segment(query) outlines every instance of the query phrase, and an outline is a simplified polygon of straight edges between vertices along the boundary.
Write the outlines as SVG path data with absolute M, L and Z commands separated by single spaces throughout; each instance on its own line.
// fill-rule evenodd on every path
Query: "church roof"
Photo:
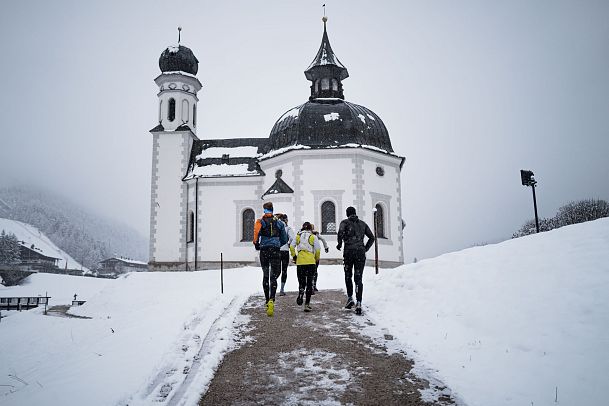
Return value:
M 276 180 L 273 184 L 261 197 L 262 198 L 263 198 L 268 195 L 273 195 L 283 193 L 294 193 L 294 190 L 283 181 L 279 175 Z
M 294 146 L 303 146 L 313 148 L 333 148 L 355 144 L 359 146 L 369 146 L 388 153 L 393 152 L 388 132 L 380 117 L 366 107 L 338 99 L 314 99 L 299 106 L 295 107 L 282 115 L 272 128 L 264 153 L 267 154 L 272 151 Z
M 258 150 L 260 146 L 265 144 L 267 140 L 259 138 L 242 138 L 238 139 L 225 139 L 195 140 L 192 147 L 189 168 L 187 174 L 183 179 L 224 177 L 264 176 L 264 173 L 258 163 Z
M 319 74 L 317 71 L 328 68 L 332 68 L 337 71 L 340 80 L 346 79 L 349 75 L 347 69 L 338 59 L 333 51 L 328 38 L 326 27 L 326 22 L 324 19 L 324 30 L 320 47 L 315 57 L 305 72 L 305 75 L 308 80 L 314 80 Z
M 198 61 L 191 49 L 182 45 L 170 46 L 163 51 L 159 59 L 159 67 L 162 72 L 185 72 L 194 75 L 196 75 L 198 71 Z

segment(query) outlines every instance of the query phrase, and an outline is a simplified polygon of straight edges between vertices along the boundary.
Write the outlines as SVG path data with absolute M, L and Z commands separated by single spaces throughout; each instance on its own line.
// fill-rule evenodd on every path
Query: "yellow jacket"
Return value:
M 307 265 L 316 264 L 320 257 L 320 247 L 319 238 L 310 232 L 305 230 L 302 230 L 297 233 L 296 238 L 291 241 L 290 246 L 290 252 L 292 257 L 297 255 L 296 265 Z

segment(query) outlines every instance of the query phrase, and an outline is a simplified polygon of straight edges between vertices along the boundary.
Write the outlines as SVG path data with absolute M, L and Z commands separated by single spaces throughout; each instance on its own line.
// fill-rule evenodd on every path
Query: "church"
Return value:
M 404 243 L 401 192 L 401 172 L 405 159 L 394 152 L 387 129 L 379 116 L 368 108 L 345 100 L 342 82 L 349 77 L 348 69 L 338 60 L 330 45 L 324 16 L 324 29 L 320 49 L 304 73 L 311 83 L 309 101 L 290 109 L 279 117 L 267 138 L 214 139 L 208 135 L 197 136 L 197 101 L 202 86 L 197 77 L 198 61 L 191 49 L 180 44 L 166 48 L 159 58 L 160 75 L 154 80 L 158 87 L 158 125 L 151 130 L 153 141 L 151 193 L 149 271 L 219 269 L 221 256 L 226 267 L 258 264 L 258 253 L 252 245 L 254 221 L 263 215 L 262 206 L 265 201 L 273 201 L 275 213 L 286 213 L 295 232 L 306 221 L 312 222 L 328 243 L 330 251 L 322 254 L 321 263 L 342 263 L 342 252 L 336 249 L 336 232 L 348 206 L 355 206 L 359 218 L 367 222 L 372 230 L 375 218 L 380 267 L 395 267 L 404 263 Z M 367 255 L 369 265 L 375 259 L 372 250 Z

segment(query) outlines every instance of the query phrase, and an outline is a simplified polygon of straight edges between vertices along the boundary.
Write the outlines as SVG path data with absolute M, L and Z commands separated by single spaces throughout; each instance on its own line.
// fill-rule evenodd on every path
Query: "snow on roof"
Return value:
M 147 266 L 147 263 L 145 262 L 135 260 L 127 258 L 119 257 L 113 257 L 99 262 L 105 262 L 111 260 L 118 260 L 125 263 L 135 265 L 142 265 Z
M 282 115 L 277 122 L 280 122 L 289 117 L 292 117 L 297 118 L 299 115 L 299 111 L 301 106 L 297 106 Z
M 366 119 L 364 115 L 362 114 L 358 114 L 358 116 L 363 123 L 366 124 Z
M 213 164 L 201 166 L 195 166 L 187 178 L 202 177 L 215 177 L 238 176 L 256 176 L 260 174 L 257 170 L 248 170 L 249 165 L 244 163 L 242 164 L 235 164 L 231 165 L 227 164 Z
M 257 146 L 240 146 L 238 147 L 210 147 L 206 149 L 202 150 L 200 154 L 196 156 L 195 160 L 210 158 L 223 158 L 224 155 L 227 155 L 231 158 L 235 157 L 246 158 L 254 158 L 259 156 Z
M 0 233 L 2 229 L 7 233 L 11 233 L 15 235 L 19 241 L 20 245 L 31 249 L 34 244 L 34 250 L 45 256 L 59 259 L 58 268 L 65 268 L 67 260 L 67 267 L 74 269 L 81 268 L 84 270 L 88 270 L 70 256 L 55 245 L 48 237 L 35 227 L 26 223 L 21 222 L 4 218 L 0 218 Z
M 335 120 L 339 119 L 340 116 L 339 113 L 335 112 L 332 112 L 328 114 L 323 115 L 326 122 Z
M 274 150 L 260 156 L 259 159 L 265 159 L 273 157 L 284 153 L 291 150 L 307 149 L 311 149 L 311 147 L 309 146 L 302 145 L 298 144 L 300 145 L 293 145 L 286 147 Z
M 165 75 L 172 74 L 177 74 L 190 77 L 196 79 L 197 79 L 196 75 L 192 74 L 188 72 L 182 71 L 166 71 L 161 73 Z

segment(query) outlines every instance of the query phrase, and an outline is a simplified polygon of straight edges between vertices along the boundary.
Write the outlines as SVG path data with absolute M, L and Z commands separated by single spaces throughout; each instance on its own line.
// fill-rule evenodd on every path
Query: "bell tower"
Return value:
M 190 49 L 180 44 L 181 27 L 179 29 L 178 45 L 166 47 L 159 59 L 160 75 L 154 80 L 159 88 L 158 96 L 158 125 L 150 131 L 153 137 L 153 145 L 151 191 L 149 270 L 182 270 L 186 261 L 186 243 L 183 237 L 186 233 L 186 186 L 182 179 L 187 173 L 193 142 L 198 139 L 196 135 L 197 123 L 197 93 L 203 87 L 196 76 L 198 69 L 198 60 Z

